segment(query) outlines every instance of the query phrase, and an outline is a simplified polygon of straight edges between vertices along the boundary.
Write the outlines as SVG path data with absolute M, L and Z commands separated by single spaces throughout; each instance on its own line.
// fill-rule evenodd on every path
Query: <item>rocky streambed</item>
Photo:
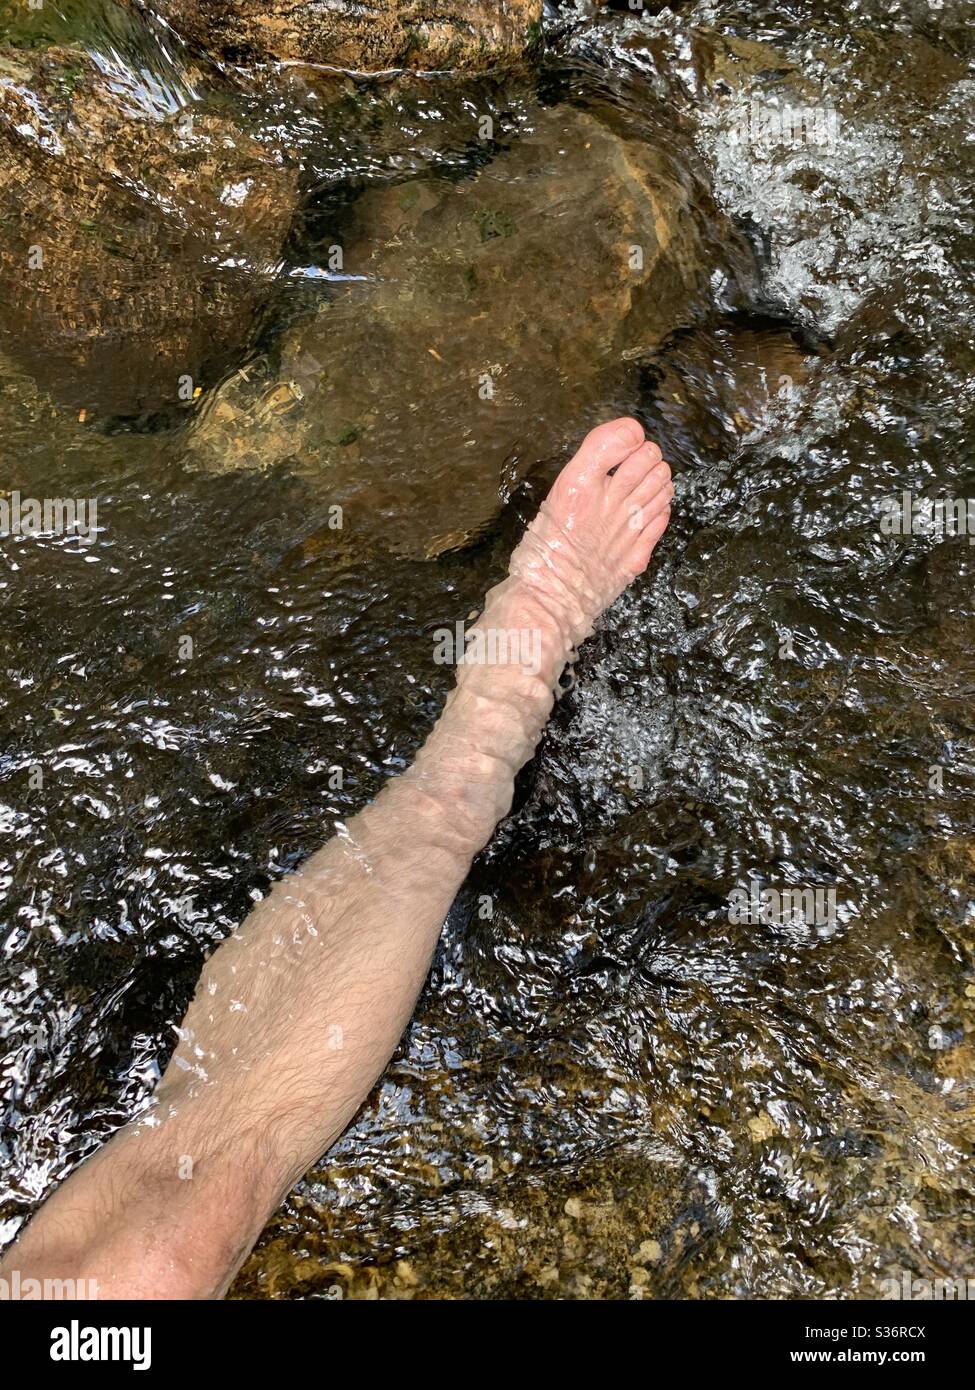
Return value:
M 640 415 L 680 474 L 675 519 L 654 571 L 605 617 L 502 826 L 453 909 L 428 987 L 399 1053 L 351 1130 L 291 1194 L 236 1283 L 240 1297 L 877 1297 L 891 1278 L 965 1276 L 973 1249 L 972 564 L 967 535 L 882 526 L 889 499 L 973 494 L 972 47 L 965 5 L 810 5 L 391 4 L 321 7 L 196 1 L 0 4 L 0 484 L 3 496 L 98 498 L 98 537 L 3 536 L 1 871 L 5 928 L 0 983 L 4 1243 L 62 1176 L 148 1096 L 205 954 L 267 889 L 408 760 L 444 698 L 431 633 L 473 610 L 566 453 L 593 421 L 625 411 Z M 729 910 L 740 885 L 831 893 L 824 920 L 753 920 Z

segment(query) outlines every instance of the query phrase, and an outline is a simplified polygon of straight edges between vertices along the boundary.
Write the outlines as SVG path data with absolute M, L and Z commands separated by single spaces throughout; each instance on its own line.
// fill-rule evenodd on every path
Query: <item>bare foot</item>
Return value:
M 623 418 L 600 426 L 589 433 L 573 459 L 566 465 L 511 559 L 509 573 L 572 625 L 574 646 L 591 633 L 594 621 L 647 566 L 655 546 L 668 524 L 674 491 L 669 468 L 656 444 L 646 441 L 642 427 L 635 419 Z
M 520 662 L 517 641 L 484 641 L 475 648 L 476 660 L 466 658 L 459 679 L 485 690 L 490 682 L 502 689 L 500 666 L 516 666 L 540 678 L 551 694 L 574 649 L 591 634 L 596 619 L 647 566 L 655 546 L 667 527 L 674 490 L 669 467 L 636 420 L 624 418 L 597 427 L 587 436 L 573 459 L 565 466 L 510 560 L 508 578 L 488 593 L 484 613 L 472 633 L 531 633 L 540 640 L 537 662 L 531 649 Z M 482 671 L 479 681 L 468 670 Z
M 508 577 L 489 592 L 482 616 L 467 635 L 469 646 L 458 669 L 458 680 L 437 726 L 404 780 L 438 788 L 440 809 L 449 801 L 458 825 L 472 826 L 470 838 L 480 849 L 510 806 L 514 775 L 531 755 L 549 715 L 560 677 L 578 645 L 591 634 L 595 620 L 646 566 L 669 521 L 673 491 L 670 469 L 636 420 L 622 419 L 594 428 L 562 472 L 511 559 Z

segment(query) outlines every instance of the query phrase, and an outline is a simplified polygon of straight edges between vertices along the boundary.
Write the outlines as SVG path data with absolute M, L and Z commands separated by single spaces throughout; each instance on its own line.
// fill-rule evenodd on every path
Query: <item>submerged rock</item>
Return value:
M 728 322 L 679 337 L 654 366 L 655 406 L 665 426 L 672 459 L 691 450 L 712 453 L 716 459 L 727 458 L 746 439 L 753 443 L 769 429 L 783 426 L 800 404 L 804 387 L 819 354 L 803 349 L 785 325 L 768 322 L 741 323 L 732 317 Z
M 315 317 L 288 330 L 279 346 L 279 371 L 260 380 L 247 371 L 228 381 L 202 415 L 189 445 L 194 459 L 209 468 L 262 467 L 283 463 L 318 474 L 333 501 L 346 509 L 346 526 L 412 555 L 428 556 L 467 541 L 495 516 L 503 487 L 573 445 L 594 421 L 633 404 L 623 387 L 629 363 L 650 357 L 677 326 L 692 321 L 706 299 L 713 245 L 705 255 L 690 192 L 659 149 L 619 135 L 589 112 L 565 106 L 537 111 L 527 129 L 494 161 L 467 179 L 431 178 L 369 189 L 351 206 L 330 252 L 337 293 Z
M 245 343 L 253 310 L 262 301 L 279 258 L 295 201 L 296 175 L 281 156 L 241 132 L 230 117 L 189 96 L 164 91 L 151 77 L 79 48 L 51 47 L 37 52 L 0 47 L 0 291 L 4 304 L 0 344 L 28 368 L 61 404 L 96 415 L 133 417 L 190 401 L 196 388 L 227 369 Z
M 640 1299 L 688 1296 L 688 1253 L 712 1252 L 719 1239 L 714 1218 L 702 1205 L 706 1195 L 698 1176 L 680 1170 L 663 1146 L 638 1145 L 582 1163 L 569 1174 L 550 1164 L 526 1173 L 506 1155 L 469 1157 L 466 1173 L 440 1193 L 421 1218 L 427 1243 L 421 1258 L 409 1261 L 389 1256 L 387 1232 L 416 1219 L 417 1200 L 433 1177 L 421 1164 L 404 1166 L 382 1219 L 371 1226 L 361 1218 L 370 1198 L 355 1202 L 344 1235 L 348 1259 L 337 1260 L 327 1190 L 359 1191 L 355 1163 L 325 1162 L 310 1177 L 302 1194 L 272 1219 L 260 1248 L 247 1259 L 231 1290 L 230 1298 L 326 1297 L 353 1300 L 396 1299 Z M 449 1095 L 452 1077 L 443 1077 L 443 1088 Z M 293 1232 L 301 1231 L 298 1255 Z
M 240 60 L 265 59 L 292 60 L 370 72 L 396 68 L 420 70 L 481 70 L 498 62 L 518 58 L 539 39 L 543 0 L 372 0 L 367 6 L 350 0 L 333 0 L 328 4 L 294 4 L 292 0 L 153 0 L 153 7 L 183 37 L 210 51 Z
M 582 21 L 567 46 L 585 58 L 636 70 L 662 100 L 696 126 L 697 144 L 712 173 L 715 198 L 734 220 L 753 227 L 765 245 L 764 305 L 821 338 L 836 338 L 866 305 L 902 282 L 906 271 L 929 257 L 933 274 L 945 276 L 939 246 L 941 206 L 950 180 L 962 196 L 972 182 L 958 132 L 971 124 L 972 89 L 962 36 L 964 4 L 903 4 L 893 24 L 885 7 L 871 0 L 854 14 L 832 0 L 799 0 L 787 17 L 769 11 L 765 21 L 744 26 L 740 10 L 698 2 L 660 7 L 653 15 L 600 10 Z

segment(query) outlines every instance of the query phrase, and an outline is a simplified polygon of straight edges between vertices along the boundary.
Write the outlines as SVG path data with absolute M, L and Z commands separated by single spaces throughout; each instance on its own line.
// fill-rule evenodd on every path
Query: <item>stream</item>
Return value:
M 0 536 L 0 1038 L 0 1249 L 68 1172 L 147 1102 L 204 960 L 254 903 L 407 764 L 440 710 L 451 674 L 434 661 L 434 632 L 474 612 L 565 458 L 597 420 L 635 413 L 675 470 L 674 518 L 649 570 L 602 619 L 499 828 L 454 905 L 417 1011 L 396 1055 L 351 1128 L 287 1198 L 238 1276 L 232 1298 L 869 1298 L 905 1277 L 966 1277 L 975 1237 L 975 500 L 956 534 L 903 499 L 975 499 L 975 36 L 972 7 L 949 0 L 546 6 L 544 53 L 532 69 L 470 77 L 363 78 L 283 66 L 217 74 L 147 19 L 113 3 L 0 4 L 0 96 L 32 104 L 30 147 L 45 169 L 74 158 L 57 103 L 107 113 L 85 173 L 45 199 L 51 326 L 30 330 L 21 233 L 0 220 L 0 497 L 98 499 L 93 533 Z M 169 131 L 187 114 L 200 147 L 199 231 L 175 194 L 148 231 L 108 196 L 117 119 Z M 820 894 L 816 913 L 767 915 L 754 904 L 788 889 Z M 163 166 L 159 136 L 138 157 L 146 189 Z M 9 143 L 0 142 L 0 187 L 11 189 Z

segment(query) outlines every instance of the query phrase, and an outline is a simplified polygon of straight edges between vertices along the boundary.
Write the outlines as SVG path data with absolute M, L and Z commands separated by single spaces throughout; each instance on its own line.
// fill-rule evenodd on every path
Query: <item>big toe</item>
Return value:
M 559 481 L 573 487 L 589 484 L 620 466 L 643 444 L 645 437 L 643 428 L 636 419 L 624 417 L 595 427 L 585 438 L 577 453 L 561 474 Z

